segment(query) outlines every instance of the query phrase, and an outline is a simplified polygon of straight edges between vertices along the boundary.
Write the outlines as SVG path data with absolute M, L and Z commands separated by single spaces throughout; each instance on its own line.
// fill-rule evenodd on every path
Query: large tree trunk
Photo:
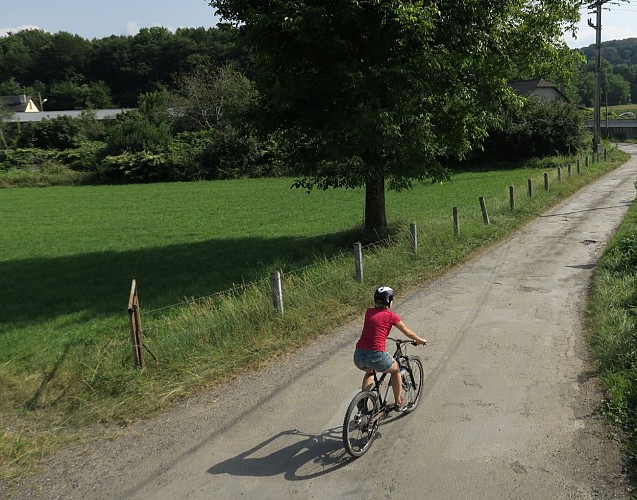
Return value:
M 376 231 L 382 234 L 386 230 L 387 226 L 385 203 L 385 181 L 383 167 L 374 167 L 371 170 L 366 182 L 365 213 L 365 223 L 364 221 L 365 230 L 369 232 Z

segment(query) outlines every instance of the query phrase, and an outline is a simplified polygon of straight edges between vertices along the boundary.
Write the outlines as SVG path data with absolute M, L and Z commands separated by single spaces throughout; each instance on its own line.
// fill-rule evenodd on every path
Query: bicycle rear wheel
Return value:
M 409 356 L 409 364 L 410 368 L 403 378 L 403 397 L 406 404 L 403 410 L 404 413 L 409 413 L 415 410 L 419 403 L 422 397 L 422 391 L 424 380 L 424 371 L 421 359 L 417 356 Z
M 349 405 L 344 418 L 342 436 L 345 449 L 352 457 L 357 458 L 363 455 L 369 448 L 376 437 L 376 432 L 379 425 L 379 419 L 373 417 L 378 414 L 380 407 L 377 395 L 369 391 L 364 391 L 359 393 L 354 397 Z

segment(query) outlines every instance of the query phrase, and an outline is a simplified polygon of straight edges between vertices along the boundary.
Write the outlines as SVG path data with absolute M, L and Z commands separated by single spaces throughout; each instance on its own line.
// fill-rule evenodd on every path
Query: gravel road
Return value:
M 40 474 L 22 483 L 13 493 L 16 498 L 146 499 L 207 498 L 283 499 L 392 498 L 451 499 L 550 499 L 629 498 L 619 447 L 595 412 L 600 396 L 598 384 L 592 376 L 583 335 L 583 312 L 587 290 L 598 258 L 635 197 L 634 181 L 637 177 L 637 145 L 621 146 L 634 155 L 628 163 L 545 214 L 493 249 L 413 294 L 398 297 L 395 310 L 411 328 L 429 340 L 429 345 L 417 351 L 424 361 L 428 384 L 421 405 L 414 413 L 385 422 L 371 450 L 359 460 L 350 460 L 343 451 L 340 435 L 343 415 L 362 378 L 350 360 L 362 317 L 264 369 L 242 377 L 154 419 L 130 426 L 117 438 L 92 447 L 65 448 L 47 463 Z

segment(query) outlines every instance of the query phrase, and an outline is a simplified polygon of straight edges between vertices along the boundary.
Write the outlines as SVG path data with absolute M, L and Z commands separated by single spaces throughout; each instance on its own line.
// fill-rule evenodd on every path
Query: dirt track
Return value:
M 340 427 L 347 404 L 355 392 L 361 376 L 351 363 L 352 347 L 360 329 L 359 319 L 259 373 L 239 378 L 222 390 L 206 395 L 156 419 L 130 427 L 122 437 L 95 448 L 65 450 L 52 459 L 40 475 L 21 485 L 16 498 L 166 499 L 183 498 L 305 498 L 548 499 L 629 498 L 617 444 L 609 440 L 603 422 L 593 413 L 600 396 L 594 379 L 590 377 L 582 331 L 586 291 L 596 263 L 609 238 L 635 197 L 634 181 L 637 177 L 637 145 L 626 146 L 633 156 L 630 162 L 549 212 L 502 244 L 417 293 L 399 298 L 396 309 L 408 325 L 428 339 L 431 345 L 419 349 L 428 377 L 423 403 L 413 414 L 382 424 L 381 435 L 367 455 L 353 462 L 344 455 L 340 439 Z

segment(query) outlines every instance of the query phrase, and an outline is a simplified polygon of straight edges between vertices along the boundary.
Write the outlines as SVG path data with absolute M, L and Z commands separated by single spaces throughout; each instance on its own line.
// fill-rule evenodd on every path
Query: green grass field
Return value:
M 161 410 L 183 397 L 295 347 L 349 320 L 368 304 L 370 289 L 387 282 L 403 294 L 508 234 L 552 204 L 623 161 L 627 156 L 614 150 L 609 163 L 598 163 L 568 177 L 565 158 L 554 158 L 528 169 L 499 169 L 462 172 L 445 184 L 417 184 L 413 190 L 387 194 L 388 217 L 396 233 L 393 244 L 365 248 L 365 283 L 355 283 L 350 247 L 360 236 L 364 194 L 362 190 L 332 190 L 310 193 L 290 188 L 292 179 L 250 180 L 122 186 L 26 188 L 0 189 L 0 272 L 3 282 L 0 292 L 0 417 L 4 423 L 0 436 L 1 478 L 17 477 L 61 443 L 77 437 L 77 428 L 94 423 L 126 423 Z M 158 360 L 149 357 L 145 370 L 133 369 L 126 308 L 132 278 L 139 284 L 146 343 Z M 285 316 L 279 318 L 272 307 L 267 277 L 273 269 L 284 269 Z M 409 252 L 407 226 L 414 221 L 419 227 L 419 254 Z M 485 196 L 492 224 L 484 226 L 478 202 L 479 196 Z M 461 222 L 460 236 L 453 236 L 452 207 L 459 207 Z M 517 209 L 509 209 L 508 186 L 516 186 Z M 542 173 L 550 172 L 551 190 L 543 192 Z M 534 178 L 535 195 L 527 198 L 527 178 Z M 563 183 L 556 183 L 556 166 L 563 166 Z

